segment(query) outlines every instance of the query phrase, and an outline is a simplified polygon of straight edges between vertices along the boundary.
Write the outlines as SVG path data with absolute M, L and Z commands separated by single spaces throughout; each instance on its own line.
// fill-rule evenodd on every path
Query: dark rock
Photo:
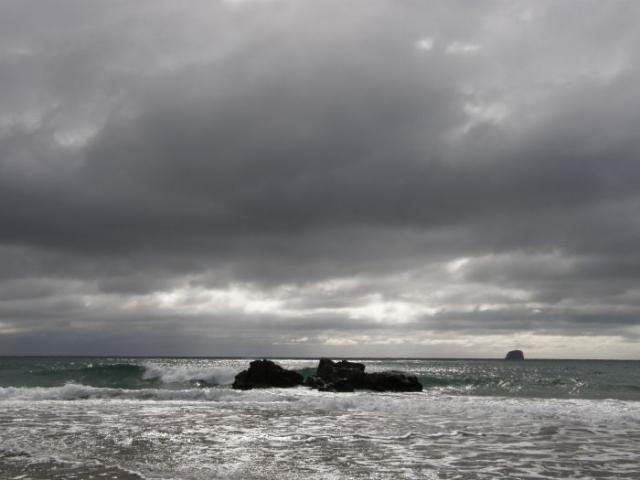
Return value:
M 423 390 L 423 385 L 418 381 L 417 376 L 398 371 L 386 371 L 384 372 L 377 372 L 366 374 L 364 388 L 376 391 L 416 392 Z
M 353 384 L 350 380 L 346 379 L 340 379 L 336 381 L 328 384 L 320 388 L 320 391 L 343 392 L 354 392 L 355 388 Z
M 505 358 L 505 360 L 520 360 L 518 361 L 524 360 L 524 355 L 522 351 L 520 350 L 513 350 L 508 352 Z
M 401 392 L 422 391 L 423 388 L 416 376 L 397 371 L 365 373 L 365 364 L 343 360 L 339 362 L 334 362 L 327 358 L 321 358 L 315 376 L 311 377 L 306 381 L 305 385 L 325 391 L 350 392 L 356 389 L 368 389 L 378 391 L 394 391 Z
M 351 362 L 344 360 L 338 362 L 334 362 L 330 359 L 326 358 L 321 358 L 315 375 L 319 377 L 327 384 L 334 384 L 339 381 L 345 380 L 351 383 L 354 388 L 360 388 L 364 385 L 365 365 L 361 363 Z
M 309 377 L 305 380 L 303 384 L 306 386 L 313 388 L 320 389 L 324 388 L 326 384 L 324 380 L 316 375 L 314 375 Z
M 295 371 L 285 369 L 269 360 L 256 360 L 251 362 L 248 370 L 245 370 L 236 375 L 232 388 L 236 389 L 245 390 L 256 388 L 283 387 L 293 387 L 303 384 L 303 376 L 299 373 Z

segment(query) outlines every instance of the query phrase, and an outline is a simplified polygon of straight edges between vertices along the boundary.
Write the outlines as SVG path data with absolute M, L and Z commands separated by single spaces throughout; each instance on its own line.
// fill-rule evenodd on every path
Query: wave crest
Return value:
M 35 401 L 58 400 L 62 401 L 79 400 L 105 400 L 109 399 L 122 400 L 149 400 L 168 401 L 172 400 L 229 402 L 238 401 L 262 402 L 287 401 L 293 401 L 299 399 L 294 395 L 279 391 L 265 390 L 259 390 L 248 392 L 242 392 L 223 387 L 176 389 L 175 390 L 150 388 L 140 389 L 104 388 L 72 383 L 68 383 L 59 387 L 0 387 L 0 401 Z
M 231 384 L 239 370 L 230 367 L 203 365 L 173 365 L 150 361 L 144 363 L 89 363 L 82 365 L 73 365 L 62 368 L 56 367 L 39 370 L 33 373 L 46 380 L 43 386 L 53 386 L 67 384 L 79 384 L 96 387 L 134 389 L 152 388 L 165 384 L 175 386 L 190 386 L 197 382 L 200 386 L 223 385 Z
M 158 379 L 163 383 L 167 384 L 176 383 L 192 383 L 198 381 L 205 382 L 212 385 L 230 385 L 233 381 L 238 370 L 228 367 L 210 367 L 179 365 L 174 366 L 157 364 L 149 362 L 144 364 L 145 370 L 142 379 Z

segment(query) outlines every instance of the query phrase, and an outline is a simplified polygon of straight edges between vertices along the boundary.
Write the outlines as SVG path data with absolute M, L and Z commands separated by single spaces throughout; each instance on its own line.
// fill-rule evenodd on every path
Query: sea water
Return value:
M 229 388 L 236 373 L 248 367 L 250 359 L 100 358 L 0 358 L 0 479 L 282 479 L 552 479 L 640 479 L 640 361 L 591 361 L 529 360 L 522 362 L 491 360 L 366 359 L 366 371 L 401 370 L 416 374 L 425 388 L 422 393 L 320 392 L 306 388 L 236 391 Z M 277 359 L 278 364 L 312 375 L 318 359 Z

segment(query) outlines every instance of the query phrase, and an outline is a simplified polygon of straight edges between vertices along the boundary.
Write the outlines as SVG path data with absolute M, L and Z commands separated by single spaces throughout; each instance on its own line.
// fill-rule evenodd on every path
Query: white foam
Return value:
M 640 421 L 640 402 L 616 400 L 548 399 L 456 396 L 432 393 L 319 392 L 305 388 L 236 391 L 227 387 L 129 390 L 69 384 L 51 388 L 0 388 L 0 411 L 8 428 L 0 432 L 0 446 L 18 451 L 34 447 L 39 452 L 59 452 L 72 456 L 78 451 L 111 459 L 122 454 L 123 466 L 147 471 L 149 454 L 157 453 L 158 466 L 169 472 L 165 478 L 302 478 L 278 475 L 278 470 L 306 468 L 304 478 L 329 478 L 348 462 L 369 478 L 439 478 L 428 472 L 441 472 L 448 477 L 481 478 L 596 478 L 636 478 L 636 453 L 632 441 Z M 167 441 L 171 441 L 170 462 L 162 466 L 162 455 L 167 452 Z M 580 451 L 568 456 L 562 446 L 580 445 Z M 58 442 L 61 433 L 73 443 Z M 245 469 L 246 465 L 260 469 L 259 473 Z M 156 472 L 150 472 L 148 478 L 159 478 Z M 354 478 L 340 474 L 334 478 Z M 43 431 L 57 433 L 42 436 Z
M 298 398 L 284 390 L 268 389 L 245 392 L 224 388 L 158 389 L 136 389 L 102 388 L 70 383 L 57 387 L 0 387 L 0 401 L 44 401 L 49 400 L 62 401 L 95 399 L 169 401 L 177 400 L 190 401 L 240 402 L 275 402 L 294 401 Z
M 231 367 L 219 366 L 203 366 L 181 365 L 166 365 L 148 362 L 143 365 L 145 368 L 144 379 L 149 379 L 158 378 L 164 383 L 185 383 L 193 381 L 202 380 L 208 383 L 218 385 L 228 385 L 232 383 L 236 375 L 240 370 Z
M 553 421 L 557 415 L 571 419 L 578 424 L 606 424 L 610 422 L 629 421 L 640 423 L 640 402 L 620 400 L 560 399 L 540 399 L 464 396 L 453 396 L 426 392 L 390 394 L 368 392 L 344 393 L 320 392 L 302 387 L 287 389 L 258 389 L 247 391 L 239 391 L 226 387 L 171 389 L 136 389 L 102 388 L 72 383 L 57 387 L 0 387 L 0 401 L 84 400 L 88 399 L 146 401 L 198 401 L 210 402 L 267 403 L 284 402 L 292 408 L 308 411 L 321 411 L 328 412 L 353 411 L 379 413 L 393 412 L 400 415 L 425 415 L 473 418 L 502 417 L 517 418 L 523 415 Z

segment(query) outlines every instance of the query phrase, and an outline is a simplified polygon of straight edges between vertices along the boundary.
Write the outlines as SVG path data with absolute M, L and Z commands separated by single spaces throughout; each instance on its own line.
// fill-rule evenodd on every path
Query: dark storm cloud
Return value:
M 335 342 L 341 334 L 428 331 L 452 332 L 634 335 L 639 311 L 640 243 L 640 140 L 635 130 L 640 118 L 636 22 L 640 9 L 634 2 L 562 4 L 551 2 L 311 2 L 263 1 L 197 2 L 187 9 L 168 2 L 20 2 L 4 2 L 0 19 L 0 334 L 16 350 L 42 344 L 44 331 L 65 332 L 55 341 L 73 350 L 64 335 L 86 339 L 111 331 L 100 352 L 121 345 L 124 329 L 155 330 L 147 352 L 154 351 L 180 331 L 174 354 L 198 336 L 232 338 L 220 344 L 245 350 L 264 341 L 285 344 Z

